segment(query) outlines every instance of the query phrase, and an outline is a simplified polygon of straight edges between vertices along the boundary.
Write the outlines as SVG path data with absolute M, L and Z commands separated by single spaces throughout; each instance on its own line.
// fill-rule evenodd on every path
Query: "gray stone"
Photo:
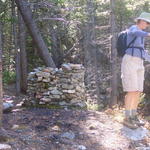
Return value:
M 71 132 L 66 132 L 61 135 L 62 138 L 73 139 L 75 138 L 75 134 L 74 133 L 70 131 Z
M 65 93 L 69 93 L 72 94 L 76 92 L 75 90 L 61 90 Z
M 62 66 L 62 70 L 65 71 L 71 71 L 72 70 L 70 64 L 63 64 Z
M 44 72 L 40 71 L 35 74 L 39 77 L 40 75 L 40 77 L 49 78 L 50 77 L 50 73 L 46 72 Z
M 64 105 L 68 105 L 69 104 L 64 101 L 61 102 L 59 102 L 59 105 L 64 106 Z
M 40 99 L 41 101 L 46 102 L 50 102 L 51 100 L 51 98 L 49 97 L 44 97 Z
M 47 103 L 40 101 L 39 104 L 43 105 Z
M 42 81 L 43 77 L 39 77 L 38 76 L 37 81 Z
M 0 144 L 0 150 L 12 150 L 11 146 L 7 144 Z
M 49 91 L 45 92 L 42 94 L 45 96 L 49 96 L 51 92 Z
M 56 90 L 58 88 L 54 87 L 50 87 L 47 89 L 51 91 L 52 90 Z
M 46 83 L 50 82 L 50 79 L 49 78 L 41 80 L 44 82 L 48 82 Z
M 28 79 L 30 79 L 34 77 L 35 77 L 36 72 L 30 72 L 28 76 Z
M 62 87 L 63 89 L 67 89 L 71 90 L 75 87 L 73 85 L 65 84 L 63 84 Z
M 73 145 L 73 148 L 76 150 L 86 150 L 87 148 L 83 145 Z
M 59 95 L 50 95 L 50 98 L 53 99 L 60 99 L 61 96 Z
M 56 89 L 55 89 L 50 92 L 50 93 L 54 95 L 62 95 L 63 93 Z
M 79 102 L 74 105 L 81 107 L 82 108 L 83 108 L 87 106 L 85 102 Z
M 134 150 L 150 150 L 150 147 L 138 147 Z
M 10 111 L 13 107 L 14 105 L 11 103 L 4 102 L 3 105 L 3 110 L 6 111 Z
M 121 129 L 123 130 L 121 130 L 124 136 L 125 136 L 129 139 L 136 141 L 144 139 L 144 137 L 146 137 L 149 133 L 149 132 L 146 128 L 140 127 L 136 129 L 133 129 L 135 130 L 125 127 L 123 128 Z
M 40 76 L 41 78 L 42 74 L 42 71 L 38 71 L 37 70 L 36 75 L 38 78 Z
M 78 145 L 77 148 L 78 146 L 78 150 L 86 150 L 87 148 L 83 145 Z
M 80 70 L 84 69 L 83 65 L 81 64 L 70 64 L 71 68 L 76 70 Z

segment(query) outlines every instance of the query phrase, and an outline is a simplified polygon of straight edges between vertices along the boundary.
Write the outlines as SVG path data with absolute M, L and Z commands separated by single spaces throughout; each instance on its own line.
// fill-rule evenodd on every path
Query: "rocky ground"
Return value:
M 48 109 L 36 108 L 28 109 L 20 107 L 20 103 L 22 100 L 22 96 L 18 97 L 13 96 L 13 94 L 8 92 L 5 96 L 5 101 L 9 102 L 13 102 L 15 106 L 13 107 L 12 112 L 4 113 L 3 118 L 3 127 L 7 132 L 10 138 L 6 141 L 2 141 L 0 138 L 0 146 L 0 150 L 59 150 L 150 150 L 150 137 L 149 130 L 144 127 L 133 130 L 129 129 L 125 127 L 120 123 L 122 118 L 120 109 L 113 113 L 109 110 L 104 111 L 100 112 L 96 111 L 72 110 L 66 108 L 62 109 Z M 2 144 L 7 144 L 7 148 L 5 148 L 5 145 L 1 145 Z

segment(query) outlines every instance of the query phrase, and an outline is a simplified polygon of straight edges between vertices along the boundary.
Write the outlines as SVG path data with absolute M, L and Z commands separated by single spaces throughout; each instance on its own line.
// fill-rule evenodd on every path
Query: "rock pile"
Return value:
M 48 68 L 43 68 L 41 67 L 34 69 L 34 72 L 30 72 L 28 76 L 28 88 L 27 92 L 30 98 L 31 99 L 25 100 L 33 104 L 39 104 L 43 105 L 48 104 L 54 104 L 63 106 L 68 105 L 75 105 L 80 107 L 84 107 L 86 106 L 85 101 L 85 95 L 84 76 L 84 68 L 82 65 L 78 64 L 63 64 L 61 68 L 60 69 L 47 67 Z

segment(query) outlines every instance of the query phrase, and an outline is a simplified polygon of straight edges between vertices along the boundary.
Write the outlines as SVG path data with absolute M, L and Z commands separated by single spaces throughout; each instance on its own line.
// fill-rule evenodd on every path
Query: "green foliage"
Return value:
M 89 110 L 93 110 L 98 111 L 103 109 L 104 107 L 104 105 L 102 104 L 100 105 L 96 104 L 92 104 L 88 102 L 86 103 L 87 105 L 87 109 Z
M 119 0 L 115 0 L 115 12 L 117 27 L 118 30 L 120 31 L 127 27 L 128 25 L 132 23 L 133 25 L 134 19 L 134 18 L 138 17 L 139 14 L 144 11 L 149 12 L 150 12 L 150 1 L 148 0 L 139 1 L 131 0 L 123 0 L 125 1 Z
M 9 84 L 15 82 L 15 79 L 16 75 L 14 71 L 7 71 L 7 70 L 3 72 L 3 83 L 5 84 Z

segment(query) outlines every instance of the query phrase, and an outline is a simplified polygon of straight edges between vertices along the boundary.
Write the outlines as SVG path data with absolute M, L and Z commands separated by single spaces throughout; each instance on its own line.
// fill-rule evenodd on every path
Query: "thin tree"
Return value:
M 0 129 L 2 126 L 2 121 L 3 107 L 3 91 L 2 78 L 2 25 L 0 21 Z
M 30 7 L 29 8 L 29 3 L 25 0 L 15 0 L 16 3 L 19 10 L 26 25 L 33 40 L 36 46 L 40 56 L 46 65 L 47 66 L 53 67 L 55 68 L 56 66 L 52 58 L 44 41 L 35 22 L 32 17 L 32 13 Z
M 116 31 L 115 16 L 115 0 L 110 0 L 110 4 L 111 16 L 110 22 L 111 26 L 111 37 L 112 35 L 111 42 L 111 63 L 112 61 L 111 70 L 112 74 L 111 85 L 111 96 L 110 105 L 111 107 L 116 104 L 117 104 L 117 58 L 116 43 Z
M 2 37 L 3 33 L 2 28 L 2 22 L 0 22 L 0 139 L 1 141 L 5 141 L 9 139 L 7 138 L 10 138 L 7 131 L 3 128 L 2 120 L 3 114 L 3 90 L 2 75 L 2 55 L 3 51 L 2 47 L 3 49 L 2 44 Z
M 98 81 L 98 74 L 97 57 L 97 48 L 96 43 L 95 26 L 95 9 L 94 0 L 87 0 L 87 14 L 88 20 L 87 24 L 85 28 L 84 35 L 84 44 L 85 58 L 84 62 L 86 67 L 86 80 L 89 91 L 90 98 L 89 99 L 88 103 L 89 103 L 95 107 L 95 109 L 99 109 L 100 99 L 100 93 Z
M 26 46 L 26 30 L 24 22 L 21 15 L 19 11 L 18 12 L 19 28 L 19 41 L 20 53 L 20 57 L 21 61 L 20 59 L 21 77 L 20 77 L 21 79 L 21 83 L 20 81 L 21 91 L 25 93 L 26 93 L 27 87 L 27 61 Z
M 15 60 L 16 74 L 16 95 L 17 95 L 19 94 L 21 90 L 20 85 L 21 80 L 20 76 L 21 78 L 20 63 L 20 51 L 18 47 L 17 28 L 16 19 L 17 21 L 16 16 L 15 5 L 14 0 L 12 0 L 12 16 L 14 19 L 15 20 L 12 25 L 12 28 L 13 32 L 12 30 L 13 36 L 13 40 L 14 38 L 13 42 L 15 51 Z

